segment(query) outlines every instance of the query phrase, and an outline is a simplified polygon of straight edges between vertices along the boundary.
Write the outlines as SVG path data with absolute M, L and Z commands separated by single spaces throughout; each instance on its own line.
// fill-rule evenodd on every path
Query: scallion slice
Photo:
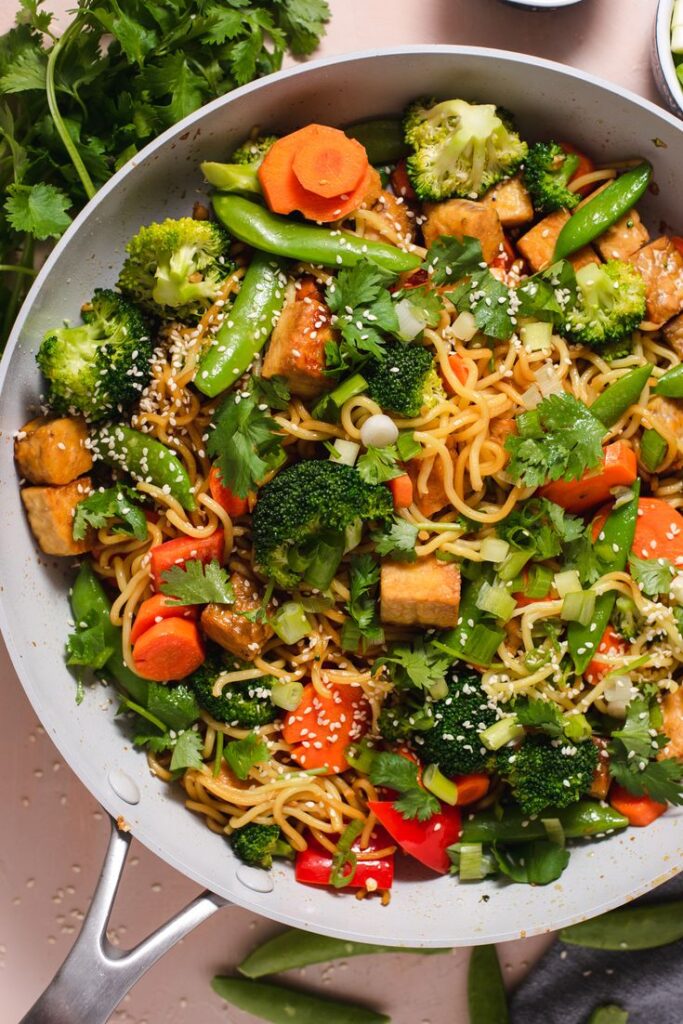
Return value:
M 576 593 L 570 593 L 565 596 L 561 611 L 561 617 L 564 621 L 573 622 L 577 622 L 586 627 L 591 621 L 594 613 L 596 597 L 595 592 L 591 590 L 587 590 Z
M 524 729 L 519 723 L 514 715 L 508 715 L 498 720 L 479 734 L 479 738 L 484 746 L 490 750 L 495 751 L 524 735 Z
M 507 622 L 515 611 L 516 603 L 509 590 L 504 586 L 490 584 L 484 581 L 475 604 L 479 609 L 492 615 L 503 622 Z
M 458 795 L 457 785 L 452 781 L 443 775 L 437 765 L 431 764 L 424 769 L 422 779 L 424 786 L 441 801 L 452 806 L 456 806 Z

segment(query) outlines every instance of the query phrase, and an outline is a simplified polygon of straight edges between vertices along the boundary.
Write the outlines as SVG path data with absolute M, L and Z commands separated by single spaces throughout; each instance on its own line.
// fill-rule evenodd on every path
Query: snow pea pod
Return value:
M 683 362 L 665 373 L 657 382 L 654 389 L 658 395 L 674 398 L 683 398 Z
M 215 187 L 225 192 L 256 196 L 261 196 L 262 192 L 258 177 L 258 168 L 253 165 L 204 161 L 200 166 L 207 181 Z
M 229 1003 L 271 1024 L 324 1024 L 390 1024 L 390 1018 L 369 1008 L 312 995 L 305 992 L 286 988 L 278 985 L 237 978 L 216 976 L 212 981 L 212 987 L 216 993 Z
M 651 375 L 652 367 L 649 363 L 632 370 L 607 387 L 590 406 L 590 412 L 608 428 L 616 423 L 632 404 L 637 403 L 644 388 Z
M 219 220 L 234 237 L 256 249 L 292 259 L 330 267 L 351 266 L 366 258 L 384 269 L 396 274 L 417 268 L 421 261 L 418 255 L 384 243 L 364 239 L 349 232 L 301 222 L 274 214 L 258 204 L 236 195 L 217 194 L 213 198 L 213 207 Z
M 97 429 L 92 436 L 93 455 L 114 466 L 121 468 L 137 481 L 149 483 L 159 488 L 174 498 L 188 511 L 194 510 L 196 506 L 191 481 L 182 463 L 172 450 L 152 437 L 122 424 L 107 424 Z
M 274 324 L 283 306 L 286 284 L 286 262 L 262 252 L 255 252 L 243 280 L 235 301 L 225 317 L 210 346 L 200 360 L 194 384 L 204 394 L 212 398 L 232 385 L 245 371 L 271 335 Z
M 147 703 L 148 683 L 129 669 L 123 658 L 121 642 L 121 628 L 110 622 L 111 603 L 99 579 L 88 561 L 84 561 L 81 565 L 73 585 L 70 597 L 71 606 L 76 624 L 85 623 L 94 625 L 101 621 L 106 645 L 113 650 L 105 665 L 105 670 L 137 701 L 142 704 Z
M 649 949 L 670 944 L 683 938 L 683 900 L 674 900 L 645 906 L 621 908 L 565 928 L 560 931 L 561 941 L 589 948 L 620 951 Z
M 612 182 L 602 191 L 590 199 L 573 214 L 563 227 L 557 239 L 553 257 L 553 261 L 564 259 L 581 249 L 603 233 L 633 207 L 646 190 L 652 175 L 652 167 L 648 162 L 644 162 L 627 171 Z
M 625 568 L 633 542 L 637 521 L 640 480 L 633 485 L 633 498 L 613 510 L 608 517 L 598 537 L 598 541 L 604 573 L 619 572 Z M 594 654 L 610 620 L 617 596 L 615 591 L 610 591 L 597 597 L 592 620 L 586 627 L 577 622 L 569 622 L 567 635 L 569 650 L 573 660 L 576 674 L 583 675 Z
M 471 953 L 468 972 L 468 1003 L 470 1024 L 508 1024 L 509 1018 L 506 995 L 495 945 L 481 945 L 473 948 Z
M 586 1024 L 628 1024 L 629 1013 L 613 1003 L 598 1008 L 594 1011 Z
M 410 148 L 405 141 L 402 123 L 399 119 L 375 119 L 354 124 L 344 129 L 344 133 L 349 137 L 361 143 L 365 149 L 370 163 L 374 165 L 383 165 L 396 163 L 410 153 Z
M 255 948 L 237 968 L 244 976 L 253 979 L 319 963 L 348 958 L 354 956 L 382 953 L 412 953 L 421 955 L 430 954 L 449 953 L 451 949 L 412 949 L 369 944 L 322 936 L 298 929 L 289 929 Z
M 481 812 L 464 821 L 460 843 L 514 843 L 547 838 L 547 831 L 541 818 L 531 819 L 518 808 L 508 808 L 499 821 L 493 811 Z M 600 834 L 627 826 L 628 819 L 610 807 L 590 800 L 582 800 L 563 809 L 544 812 L 544 817 L 559 818 L 566 838 L 578 838 Z

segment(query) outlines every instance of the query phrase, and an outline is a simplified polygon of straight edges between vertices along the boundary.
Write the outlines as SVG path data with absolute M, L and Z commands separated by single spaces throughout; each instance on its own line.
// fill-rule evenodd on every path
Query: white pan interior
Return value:
M 189 213 L 193 201 L 204 193 L 198 161 L 223 159 L 253 125 L 282 132 L 312 121 L 338 124 L 399 111 L 415 96 L 434 94 L 501 103 L 516 114 L 525 137 L 564 137 L 607 159 L 642 155 L 653 161 L 659 193 L 643 203 L 653 231 L 663 223 L 683 229 L 680 199 L 683 189 L 683 138 L 680 123 L 656 107 L 613 86 L 558 65 L 499 51 L 444 46 L 411 48 L 314 63 L 255 83 L 211 104 L 164 135 L 115 176 L 64 236 L 36 281 L 14 329 L 11 345 L 0 370 L 0 484 L 2 488 L 2 539 L 0 545 L 0 621 L 16 670 L 36 711 L 60 751 L 91 792 L 114 816 L 123 815 L 137 838 L 181 872 L 224 897 L 265 916 L 322 933 L 380 943 L 437 946 L 503 941 L 543 931 L 604 911 L 664 881 L 681 867 L 681 813 L 672 811 L 650 828 L 577 847 L 561 881 L 544 888 L 486 882 L 461 886 L 451 878 L 436 878 L 403 861 L 389 907 L 298 885 L 287 867 L 276 867 L 266 893 L 244 883 L 226 842 L 207 830 L 202 820 L 185 810 L 177 794 L 149 775 L 144 755 L 128 747 L 115 719 L 116 699 L 104 710 L 105 692 L 100 686 L 88 690 L 80 708 L 74 704 L 74 681 L 64 666 L 62 654 L 70 616 L 66 594 L 70 566 L 38 554 L 22 512 L 12 456 L 12 433 L 22 425 L 41 387 L 33 356 L 46 329 L 65 318 L 76 318 L 81 304 L 95 287 L 114 284 L 126 241 L 145 222 Z M 142 798 L 135 807 L 123 802 L 107 781 L 112 770 L 122 770 L 137 782 Z

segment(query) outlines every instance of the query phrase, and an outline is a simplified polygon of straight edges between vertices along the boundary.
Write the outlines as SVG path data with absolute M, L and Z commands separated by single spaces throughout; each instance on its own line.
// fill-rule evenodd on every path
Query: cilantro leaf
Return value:
M 88 527 L 99 528 L 105 527 L 110 519 L 120 520 L 119 525 L 114 527 L 115 531 L 131 535 L 137 539 L 144 540 L 147 536 L 147 522 L 144 512 L 136 502 L 137 495 L 134 489 L 123 485 L 117 485 L 106 490 L 94 492 L 76 506 L 73 524 L 73 538 L 79 540 L 85 537 Z
M 562 714 L 557 704 L 549 700 L 537 699 L 517 700 L 514 705 L 514 713 L 520 724 L 526 727 L 538 729 L 553 737 L 558 737 L 564 733 L 564 726 Z
M 259 404 L 266 404 L 271 410 L 287 411 L 291 396 L 287 378 L 280 376 L 266 378 L 256 375 L 252 380 L 253 392 L 258 399 Z
M 384 532 L 380 532 L 373 534 L 372 538 L 375 544 L 375 550 L 380 556 L 389 555 L 395 560 L 407 562 L 414 561 L 417 556 L 415 549 L 418 536 L 418 527 L 403 519 L 395 519 Z
M 354 267 L 341 269 L 336 279 L 326 288 L 326 301 L 333 314 L 333 324 L 339 335 L 339 340 L 328 342 L 325 348 L 325 365 L 327 375 L 339 376 L 359 367 L 371 356 L 382 359 L 384 351 L 384 332 L 394 335 L 398 332 L 398 321 L 391 295 L 388 290 L 396 277 L 368 260 L 361 260 Z
M 216 603 L 231 604 L 235 599 L 234 590 L 227 572 L 216 559 L 205 565 L 200 560 L 190 560 L 181 565 L 175 565 L 161 573 L 161 581 L 160 592 L 174 598 L 173 604 L 184 605 Z
M 382 448 L 368 446 L 367 450 L 360 456 L 356 465 L 359 474 L 364 481 L 369 484 L 379 484 L 403 475 L 404 471 L 398 464 L 399 454 L 395 445 L 389 445 Z
M 171 771 L 183 770 L 189 768 L 201 768 L 202 764 L 203 739 L 197 730 L 189 729 L 179 734 L 175 741 L 170 766 Z
M 231 392 L 214 416 L 213 423 L 214 428 L 210 433 L 207 447 L 210 455 L 215 458 L 222 478 L 236 496 L 244 498 L 282 458 L 282 432 L 276 421 L 266 412 L 259 408 L 261 394 L 253 390 L 248 394 Z
M 565 512 L 560 506 L 546 499 L 533 497 L 519 505 L 497 527 L 498 535 L 516 549 L 530 552 L 541 561 L 560 556 L 565 544 L 573 543 L 581 537 L 585 529 L 583 521 L 578 517 Z
M 0 78 L 0 93 L 8 94 L 37 89 L 41 90 L 45 88 L 46 74 L 46 62 L 43 52 L 32 45 L 28 45 L 15 55 L 12 61 Z
M 418 778 L 418 765 L 404 756 L 385 752 L 375 754 L 370 769 L 370 778 L 374 785 L 386 786 L 398 792 L 401 796 L 394 803 L 395 808 L 400 811 L 404 818 L 426 821 L 440 811 L 440 804 L 437 798 L 419 785 Z
M 480 240 L 466 236 L 461 240 L 451 236 L 440 236 L 429 248 L 423 266 L 428 271 L 433 285 L 441 285 L 458 281 L 482 268 L 484 262 Z
M 539 486 L 550 480 L 562 479 L 567 480 L 579 479 L 585 471 L 593 468 L 599 464 L 602 458 L 602 441 L 605 431 L 603 424 L 592 415 L 584 403 L 568 393 L 551 395 L 540 402 L 536 409 L 545 435 L 539 439 L 509 435 L 504 446 L 511 456 L 507 471 L 514 480 L 533 487 Z
M 400 687 L 413 687 L 429 691 L 433 687 L 444 682 L 446 670 L 452 661 L 452 657 L 418 637 L 412 642 L 394 644 L 390 649 L 388 654 L 377 660 L 376 665 L 385 664 L 389 666 L 393 681 Z
M 564 317 L 564 310 L 571 301 L 576 288 L 576 281 L 573 267 L 567 260 L 557 264 L 526 279 L 516 288 L 516 299 L 518 306 L 518 315 L 559 325 Z
M 434 327 L 438 325 L 443 308 L 443 301 L 438 291 L 424 285 L 419 287 L 407 289 L 401 293 L 401 297 L 407 301 L 412 308 L 417 318 L 427 326 Z
M 658 752 L 667 744 L 667 738 L 656 729 L 662 717 L 657 702 L 640 695 L 629 703 L 623 728 L 612 732 L 608 745 L 610 774 L 621 785 L 635 795 L 648 794 L 652 799 L 677 805 L 683 805 L 683 764 L 673 759 L 657 760 Z
M 371 306 L 383 293 L 396 276 L 367 260 L 361 260 L 352 267 L 342 269 L 332 283 L 326 288 L 326 300 L 331 312 L 342 315 L 350 309 Z
M 447 296 L 461 313 L 466 311 L 471 313 L 479 330 L 487 336 L 499 340 L 508 340 L 513 334 L 515 321 L 513 311 L 515 309 L 512 291 L 494 276 L 490 270 L 482 268 L 472 273 L 458 284 Z
M 669 593 L 672 580 L 677 571 L 672 562 L 664 558 L 642 559 L 630 553 L 629 558 L 630 572 L 642 593 L 650 597 L 656 597 L 660 595 Z
M 369 647 L 383 642 L 384 634 L 377 615 L 377 592 L 380 576 L 380 566 L 369 553 L 352 557 L 350 567 L 349 599 L 346 609 L 350 617 L 343 624 L 341 637 L 342 649 L 366 651 Z
M 325 26 L 331 15 L 329 5 L 326 0 L 284 0 L 280 17 L 280 23 L 290 39 L 290 45 L 293 53 L 299 55 L 306 55 L 311 53 L 316 47 L 325 30 Z
M 84 628 L 78 628 L 68 636 L 66 645 L 68 665 L 85 667 L 97 670 L 102 669 L 114 652 L 113 647 L 106 642 L 103 624 L 101 622 Z
M 146 707 L 149 712 L 166 725 L 170 729 L 177 732 L 188 729 L 200 717 L 200 708 L 194 695 L 194 691 L 187 685 L 182 683 L 172 686 L 150 682 L 148 686 Z
M 268 760 L 269 756 L 268 746 L 262 738 L 255 733 L 251 733 L 240 740 L 231 742 L 224 748 L 224 756 L 235 775 L 241 780 L 247 779 L 249 772 L 253 766 Z
M 10 224 L 16 231 L 30 233 L 40 240 L 59 237 L 72 221 L 66 211 L 71 207 L 71 201 L 65 193 L 52 185 L 39 183 L 34 185 L 13 184 L 9 186 L 4 206 Z

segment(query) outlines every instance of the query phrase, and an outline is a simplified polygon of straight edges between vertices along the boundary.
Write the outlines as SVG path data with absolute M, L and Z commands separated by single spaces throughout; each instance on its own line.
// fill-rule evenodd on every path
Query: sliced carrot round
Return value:
M 457 805 L 462 806 L 468 805 L 476 802 L 480 800 L 485 796 L 489 789 L 490 783 L 490 777 L 483 773 L 473 773 L 468 775 L 456 776 L 453 780 L 457 788 Z
M 131 630 L 130 639 L 133 644 L 138 640 L 141 635 L 154 625 L 167 618 L 182 618 L 190 620 L 197 620 L 199 612 L 197 606 L 173 604 L 174 599 L 163 594 L 157 593 L 142 602 L 138 610 Z
M 302 187 L 318 196 L 330 198 L 347 194 L 355 190 L 367 172 L 368 158 L 363 146 L 337 129 L 327 126 L 314 124 L 298 133 L 301 145 L 294 156 L 292 166 L 295 175 Z
M 664 558 L 669 560 L 678 568 L 683 568 L 683 515 L 664 500 L 659 498 L 646 497 L 639 499 L 637 520 L 632 549 L 633 553 L 641 559 L 654 558 Z M 592 521 L 592 539 L 597 540 L 610 511 L 610 506 L 600 509 Z
M 305 687 L 302 700 L 298 708 L 284 716 L 283 739 L 292 746 L 291 755 L 303 769 L 325 769 L 327 774 L 336 774 L 349 768 L 345 753 L 349 744 L 361 737 L 368 729 L 371 717 L 370 707 L 360 686 L 344 685 L 331 688 L 332 698 L 323 698 L 311 683 Z
M 208 480 L 210 494 L 215 501 L 222 506 L 229 515 L 234 518 L 245 514 L 248 510 L 249 504 L 247 498 L 241 498 L 233 493 L 229 486 L 224 484 L 218 467 L 214 465 L 210 472 Z
M 135 671 L 143 678 L 159 682 L 181 679 L 195 671 L 205 660 L 205 650 L 198 627 L 195 622 L 180 618 L 170 618 L 153 625 L 139 637 L 133 648 L 133 659 Z

